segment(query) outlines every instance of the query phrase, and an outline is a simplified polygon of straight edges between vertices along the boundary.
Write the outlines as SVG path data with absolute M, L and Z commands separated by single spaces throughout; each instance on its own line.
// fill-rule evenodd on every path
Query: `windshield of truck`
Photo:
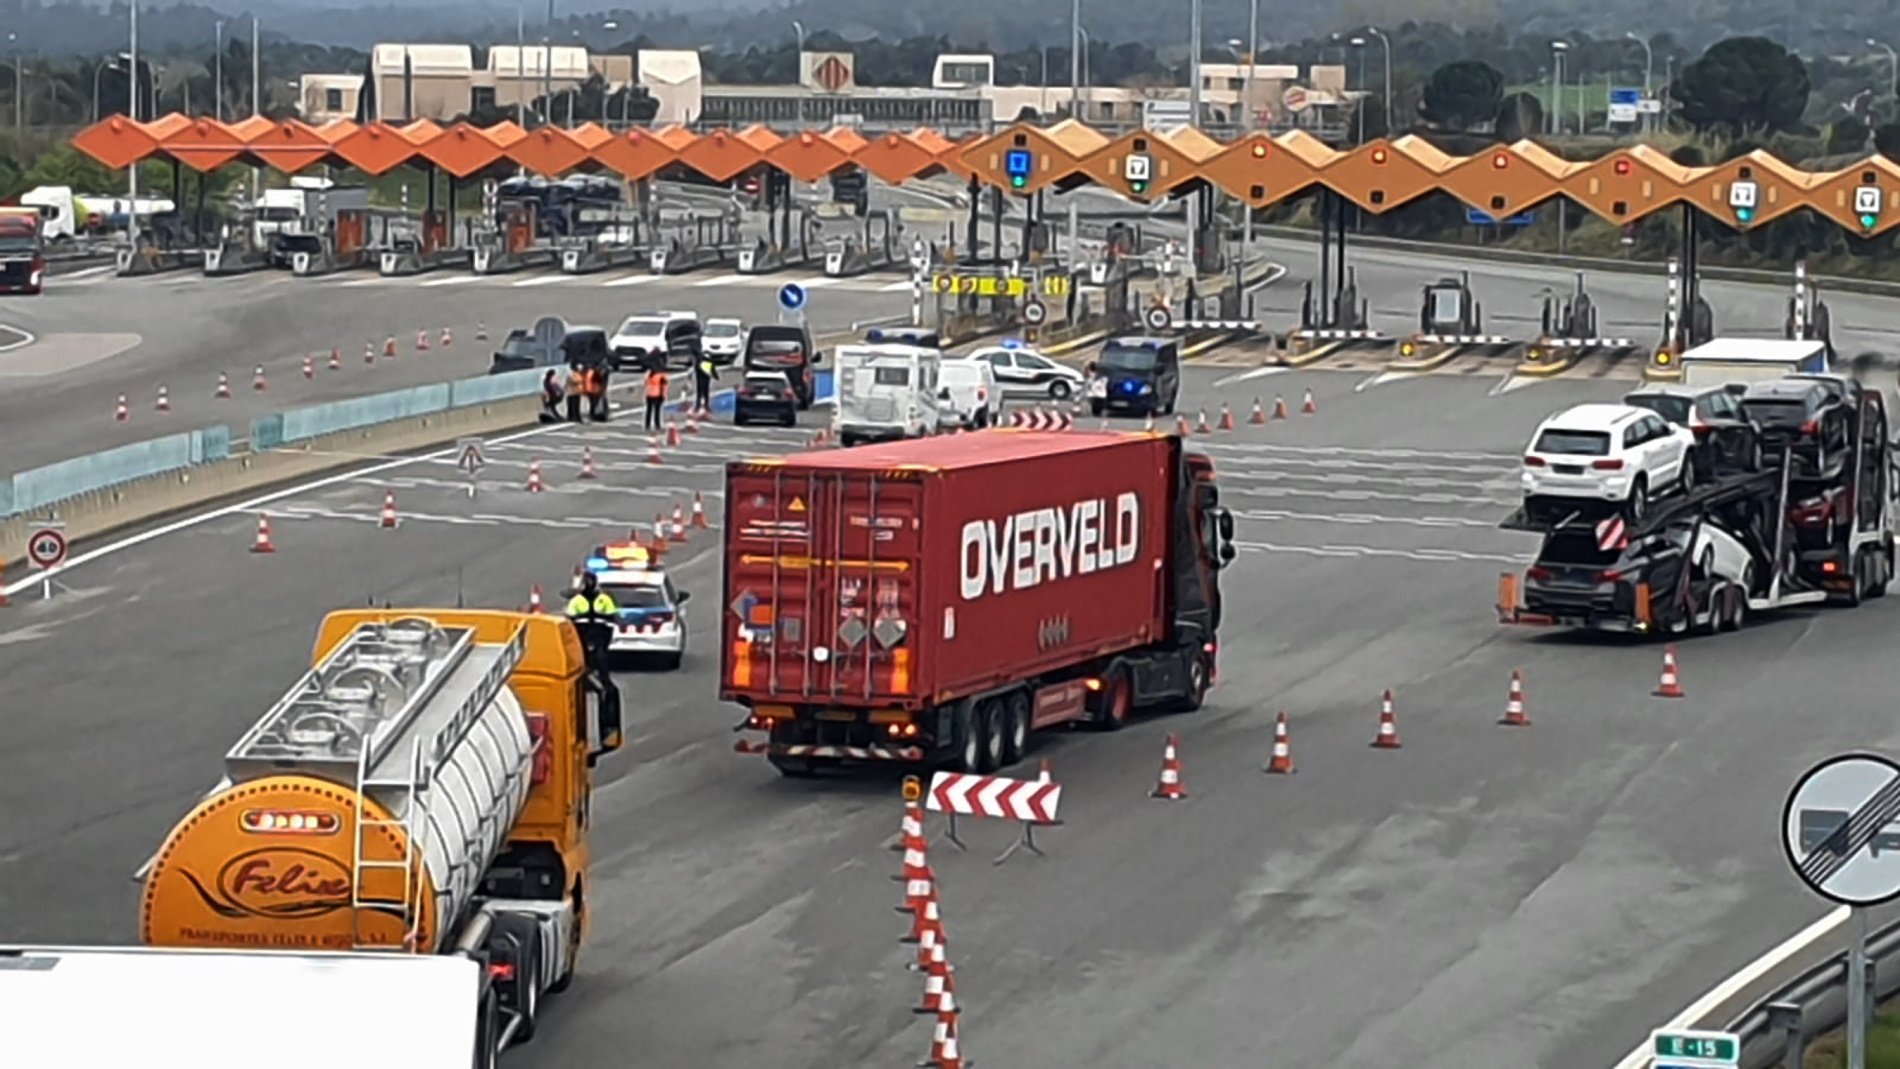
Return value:
M 278 222 L 295 221 L 301 217 L 301 212 L 296 207 L 278 206 L 269 206 L 258 209 L 257 217 L 261 220 L 271 222 Z
M 39 244 L 37 236 L 29 234 L 0 234 L 0 253 L 9 254 L 29 254 L 37 251 Z
M 1157 366 L 1158 354 L 1157 349 L 1141 346 L 1110 344 L 1104 348 L 1097 362 L 1100 367 L 1107 370 L 1145 372 L 1153 370 Z
M 1692 403 L 1689 398 L 1680 396 L 1656 394 L 1630 395 L 1625 400 L 1627 404 L 1654 412 L 1674 424 L 1685 426 L 1690 422 Z
M 617 334 L 624 337 L 658 337 L 663 335 L 666 323 L 664 319 L 648 317 L 629 317 L 618 327 Z
M 910 372 L 908 368 L 900 367 L 875 367 L 874 372 L 874 384 L 880 386 L 901 387 L 909 385 L 910 379 Z
M 1610 436 L 1605 432 L 1568 430 L 1554 428 L 1543 431 L 1534 447 L 1534 452 L 1553 455 L 1598 456 L 1608 456 L 1610 449 Z

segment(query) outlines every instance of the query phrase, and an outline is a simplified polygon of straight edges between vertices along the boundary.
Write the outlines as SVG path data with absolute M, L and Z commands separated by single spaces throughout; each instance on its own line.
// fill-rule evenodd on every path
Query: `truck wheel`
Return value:
M 1843 596 L 1842 603 L 1848 608 L 1857 608 L 1862 604 L 1865 592 L 1868 586 L 1869 555 L 1864 550 L 1854 556 L 1851 561 L 1852 572 L 1847 594 Z
M 953 727 L 958 751 L 952 770 L 970 773 L 980 772 L 981 756 L 980 721 L 969 703 L 961 703 L 953 715 Z
M 1886 596 L 1892 575 L 1892 561 L 1889 553 L 1876 551 L 1869 555 L 1873 563 L 1874 572 L 1868 594 L 1868 598 L 1881 598 Z
M 577 882 L 573 891 L 574 913 L 572 926 L 567 942 L 567 951 L 562 974 L 548 986 L 549 994 L 559 994 L 570 986 L 574 978 L 585 924 L 585 902 L 583 886 Z
M 1103 730 L 1112 731 L 1120 730 L 1127 722 L 1132 705 L 1132 698 L 1130 686 L 1124 674 L 1115 671 L 1105 682 L 1104 688 L 1099 699 L 1095 724 Z
M 499 1054 L 497 1042 L 500 1025 L 500 1009 L 496 993 L 492 986 L 485 992 L 479 1008 L 477 1021 L 478 1043 L 474 1064 L 479 1069 L 496 1069 Z
M 1006 713 L 1003 703 L 998 699 L 988 699 L 978 704 L 978 724 L 981 740 L 980 767 L 976 770 L 987 775 L 1003 766 L 1005 757 Z
M 1202 708 L 1211 683 L 1211 676 L 1206 656 L 1196 654 L 1191 660 L 1188 666 L 1188 683 L 1187 692 L 1176 705 L 1176 710 L 1180 712 L 1194 712 Z
M 1004 699 L 1003 706 L 1006 722 L 1004 742 L 1004 765 L 1013 765 L 1021 760 L 1027 751 L 1029 726 L 1031 721 L 1031 709 L 1027 692 L 1018 690 L 1013 692 Z

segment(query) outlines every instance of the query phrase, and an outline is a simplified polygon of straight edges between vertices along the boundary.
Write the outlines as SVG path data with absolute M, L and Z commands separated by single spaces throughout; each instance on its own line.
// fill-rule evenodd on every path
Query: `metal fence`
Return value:
M 20 472 L 0 479 L 0 517 L 26 513 L 121 484 L 228 458 L 233 450 L 232 428 L 219 425 L 121 446 Z M 335 433 L 461 408 L 520 398 L 537 392 L 542 371 L 528 370 L 405 389 L 270 414 L 251 421 L 248 447 L 253 454 Z

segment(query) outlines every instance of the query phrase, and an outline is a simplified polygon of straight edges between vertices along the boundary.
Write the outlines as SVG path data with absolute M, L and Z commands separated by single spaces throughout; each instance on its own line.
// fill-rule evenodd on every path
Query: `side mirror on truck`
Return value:
M 591 704 L 594 721 L 591 737 L 599 742 L 588 754 L 587 763 L 589 768 L 595 767 L 601 758 L 620 749 L 623 744 L 623 733 L 619 691 L 617 686 L 603 674 L 600 679 L 600 689 L 594 692 L 595 699 Z
M 1231 542 L 1234 536 L 1235 528 L 1231 512 L 1225 507 L 1217 508 L 1216 515 L 1217 528 L 1222 539 Z
M 1223 565 L 1230 563 L 1236 558 L 1236 549 L 1232 543 L 1223 543 L 1220 550 L 1220 559 Z

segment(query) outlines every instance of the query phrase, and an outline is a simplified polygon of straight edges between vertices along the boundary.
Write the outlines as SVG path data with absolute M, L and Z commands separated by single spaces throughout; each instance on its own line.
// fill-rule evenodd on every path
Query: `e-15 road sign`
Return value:
M 1739 1036 L 1733 1033 L 1680 1030 L 1660 1030 L 1652 1034 L 1652 1069 L 1733 1069 L 1738 1066 L 1741 1047 Z

